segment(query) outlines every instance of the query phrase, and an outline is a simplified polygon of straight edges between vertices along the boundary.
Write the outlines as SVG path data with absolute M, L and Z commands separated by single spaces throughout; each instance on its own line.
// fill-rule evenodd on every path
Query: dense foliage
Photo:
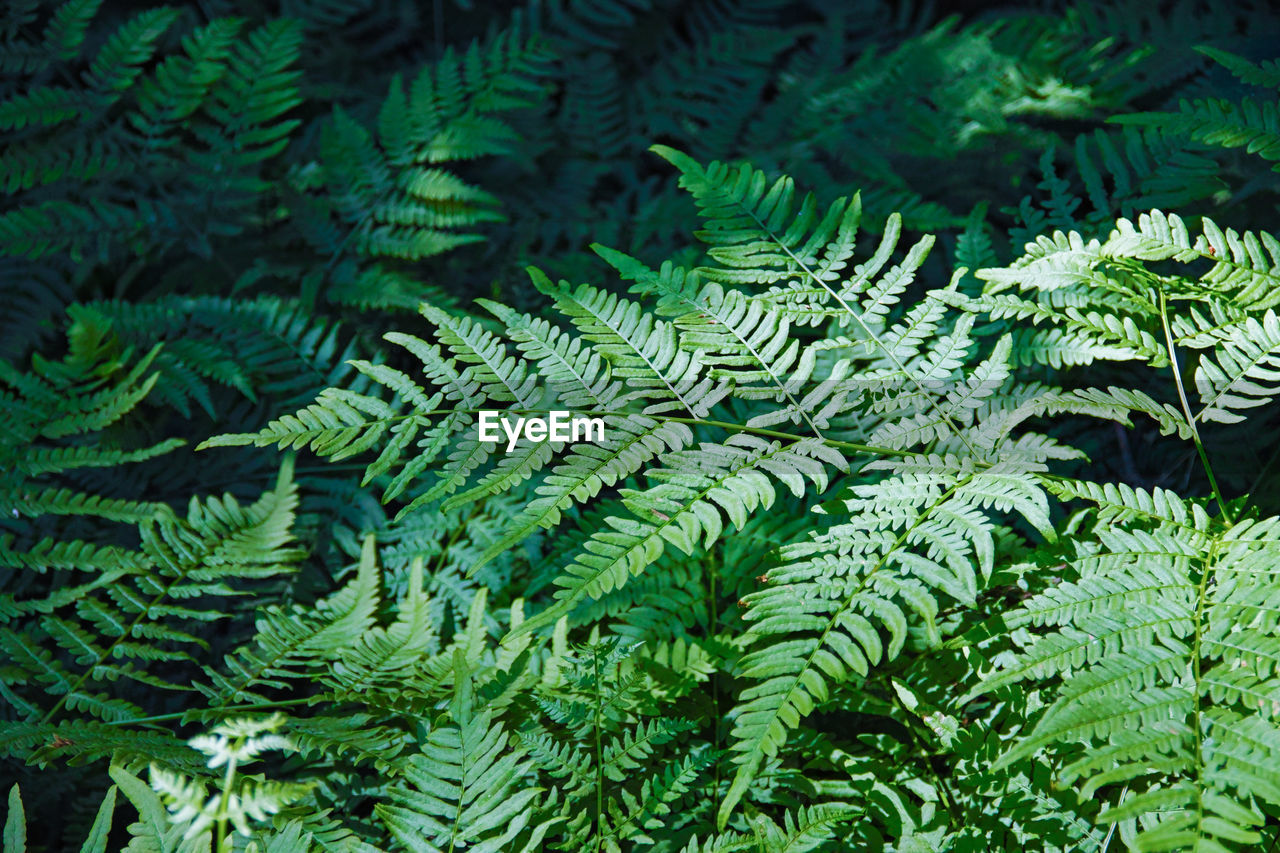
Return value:
M 1280 245 L 1275 224 L 1280 156 L 1280 15 L 1266 3 L 1033 4 L 944 14 L 929 5 L 812 0 L 204 1 L 174 6 L 94 0 L 13 0 L 0 9 L 0 763 L 4 770 L 3 851 L 292 851 L 1239 851 L 1280 849 L 1280 420 Z M 603 439 L 480 438 L 481 411 L 516 419 L 556 411 L 603 421 Z

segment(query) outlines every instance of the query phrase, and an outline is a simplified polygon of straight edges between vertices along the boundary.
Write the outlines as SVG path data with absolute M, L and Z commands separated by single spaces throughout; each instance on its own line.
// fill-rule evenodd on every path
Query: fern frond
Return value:
M 1180 101 L 1178 112 L 1148 112 L 1116 116 L 1115 122 L 1145 126 L 1159 126 L 1165 133 L 1184 135 L 1209 145 L 1231 148 L 1244 148 L 1246 152 L 1270 161 L 1280 160 L 1280 108 L 1274 100 L 1245 97 L 1236 101 L 1224 98 L 1203 98 Z M 1259 68 L 1248 76 L 1264 79 L 1266 73 Z M 1272 166 L 1273 170 L 1280 170 L 1280 166 Z
M 214 703 L 233 706 L 247 699 L 269 701 L 253 690 L 283 686 L 291 678 L 309 677 L 327 661 L 333 660 L 373 627 L 373 617 L 378 604 L 376 555 L 372 538 L 366 538 L 355 578 L 347 585 L 309 611 L 296 606 L 287 610 L 278 606 L 266 608 L 256 620 L 257 634 L 253 642 L 223 660 L 224 673 L 205 667 L 208 685 L 197 685 Z
M 1031 634 L 988 675 L 975 694 L 1026 681 L 1064 678 L 1054 698 L 1000 762 L 1082 743 L 1087 750 L 1061 768 L 1064 781 L 1080 784 L 1082 797 L 1118 784 L 1127 791 L 1099 818 L 1107 822 L 1144 817 L 1139 842 L 1174 849 L 1232 849 L 1257 839 L 1263 819 L 1255 803 L 1274 801 L 1278 792 L 1273 763 L 1280 737 L 1272 720 L 1277 620 L 1271 606 L 1277 595 L 1269 570 L 1258 570 L 1274 558 L 1276 519 L 1247 519 L 1231 524 L 1212 518 L 1197 504 L 1186 505 L 1166 494 L 1081 485 L 1074 493 L 1100 503 L 1092 541 L 1079 542 L 1073 565 L 1080 579 L 1049 588 L 1003 619 L 1008 629 L 1026 628 Z
M 320 156 L 334 209 L 346 230 L 334 259 L 349 247 L 361 256 L 419 260 L 484 238 L 480 235 L 454 230 L 502 219 L 494 196 L 434 164 L 508 151 L 517 136 L 497 114 L 530 104 L 530 96 L 541 88 L 538 80 L 547 57 L 543 48 L 511 31 L 485 45 L 473 44 L 462 57 L 450 49 L 434 66 L 427 66 L 407 87 L 395 76 L 373 132 L 339 109 L 325 128 Z
M 490 709 L 477 709 L 465 657 L 460 649 L 453 655 L 456 688 L 448 722 L 433 729 L 419 755 L 412 757 L 404 785 L 391 789 L 388 803 L 380 803 L 374 807 L 395 838 L 412 850 L 451 850 L 463 845 L 485 850 L 533 851 L 538 849 L 552 822 L 537 819 L 539 787 L 526 784 L 534 766 L 519 747 L 510 748 L 506 731 L 493 721 Z
M 725 520 L 740 530 L 756 507 L 766 508 L 775 500 L 774 477 L 797 494 L 803 494 L 807 479 L 821 492 L 827 485 L 827 466 L 845 468 L 845 459 L 818 439 L 806 439 L 786 445 L 739 433 L 722 443 L 667 454 L 669 468 L 651 469 L 646 475 L 658 484 L 644 491 L 624 490 L 623 502 L 634 516 L 606 518 L 607 529 L 594 534 L 556 582 L 555 603 L 522 625 L 523 632 L 554 623 L 586 598 L 596 598 L 620 586 L 656 561 L 668 542 L 686 554 L 712 545 L 725 530 Z
M 556 286 L 539 271 L 530 270 L 535 286 L 554 300 L 557 308 L 574 323 L 584 338 L 610 363 L 613 377 L 624 381 L 630 393 L 624 394 L 622 400 L 644 398 L 657 400 L 644 408 L 644 414 L 683 409 L 695 418 L 704 417 L 727 391 L 703 375 L 700 353 L 680 348 L 676 328 L 642 310 L 641 306 L 587 285 L 571 288 L 566 282 Z
M 1235 423 L 1245 419 L 1232 410 L 1252 408 L 1263 405 L 1280 390 L 1274 386 L 1280 375 L 1280 321 L 1273 310 L 1268 309 L 1258 320 L 1248 316 L 1216 349 L 1216 358 L 1202 357 L 1197 367 L 1196 384 L 1202 405 L 1194 420 Z

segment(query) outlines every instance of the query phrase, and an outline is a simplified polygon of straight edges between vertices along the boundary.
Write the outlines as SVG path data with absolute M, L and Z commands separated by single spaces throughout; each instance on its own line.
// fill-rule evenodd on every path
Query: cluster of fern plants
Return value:
M 888 3 L 614 0 L 514 3 L 194 3 L 186 7 L 22 0 L 0 12 L 0 601 L 0 760 L 4 851 L 729 851 L 1280 850 L 1280 544 L 1275 396 L 1280 393 L 1280 237 L 1274 236 L 1280 74 L 1266 39 L 1280 24 L 1265 4 L 1207 17 L 1196 3 L 1016 8 L 951 17 Z M 487 439 L 482 425 L 555 414 L 599 423 L 586 440 L 519 434 Z

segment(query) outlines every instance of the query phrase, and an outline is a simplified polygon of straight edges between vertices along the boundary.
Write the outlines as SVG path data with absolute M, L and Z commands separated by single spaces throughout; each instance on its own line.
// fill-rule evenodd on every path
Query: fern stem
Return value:
M 217 712 L 238 712 L 242 711 L 259 712 L 267 709 L 287 707 L 306 704 L 314 702 L 317 697 L 311 696 L 292 699 L 253 704 L 230 705 L 217 708 Z M 120 720 L 105 720 L 100 723 L 109 726 L 116 725 L 139 725 L 179 720 L 189 715 L 189 711 L 175 712 L 145 717 Z
M 1194 748 L 1196 785 L 1197 833 L 1203 836 L 1204 810 L 1203 793 L 1205 786 L 1203 779 L 1205 769 L 1202 745 L 1203 738 L 1201 704 L 1202 691 L 1201 687 L 1202 675 L 1202 639 L 1204 631 L 1204 614 L 1208 583 L 1216 555 L 1218 541 L 1214 540 L 1205 561 L 1204 568 L 1198 585 L 1195 617 L 1194 622 L 1194 637 L 1191 655 L 1192 674 L 1194 682 L 1193 686 L 1192 735 L 1194 739 Z
M 673 416 L 656 416 L 663 420 L 694 425 L 708 426 L 794 441 L 804 440 L 807 436 L 711 419 L 698 419 Z M 851 450 L 857 452 L 879 455 L 908 456 L 916 456 L 915 452 L 873 446 L 826 438 L 820 435 L 816 436 L 826 444 Z
M 602 718 L 599 661 L 599 647 L 592 649 L 595 696 L 594 723 L 595 779 L 595 827 L 595 850 L 599 853 L 603 842 L 603 779 Z
M 230 851 L 233 845 L 227 843 L 227 835 L 226 828 L 228 816 L 228 806 L 232 784 L 235 776 L 237 761 L 234 754 L 227 759 L 227 768 L 223 778 L 223 783 L 216 814 L 216 837 L 214 841 L 214 848 L 217 853 L 223 853 L 224 849 Z M 241 741 L 237 739 L 235 747 L 237 751 L 241 745 Z
M 713 788 L 717 812 L 722 801 L 720 792 L 721 786 L 721 721 L 719 710 L 718 679 L 719 664 L 711 673 L 710 681 L 713 725 L 714 763 L 713 767 L 714 783 Z M 716 584 L 718 560 L 708 560 L 708 603 L 709 637 L 715 638 L 718 631 L 718 609 Z M 722 551 L 722 545 L 718 542 L 716 548 Z
M 813 437 L 793 433 L 704 418 L 690 418 L 661 414 L 645 415 L 659 421 L 714 427 L 796 442 L 806 440 Z M 826 445 L 872 455 L 903 457 L 916 457 L 922 455 L 922 451 L 905 450 L 818 437 Z M 575 413 L 598 416 L 623 416 L 639 414 L 634 412 L 618 411 L 593 412 L 586 410 L 570 410 Z M 448 409 L 416 413 L 424 416 L 457 412 L 478 413 L 482 409 Z M 508 412 L 515 414 L 549 414 L 553 409 L 509 409 Z M 1065 477 L 1047 472 L 1037 472 L 1035 476 L 1049 480 L 1070 480 Z M 995 464 L 982 459 L 973 459 L 979 467 L 989 467 Z
M 646 414 L 629 411 L 568 410 L 570 413 L 602 417 L 620 417 L 642 415 L 658 421 L 707 426 L 754 434 L 792 441 L 799 441 L 813 437 L 712 419 L 676 416 L 663 414 Z M 818 436 L 825 444 L 867 454 L 905 457 L 918 456 L 919 452 L 844 441 Z M 409 414 L 385 418 L 386 423 L 415 417 L 426 417 L 458 413 L 473 414 L 493 410 L 478 408 L 451 408 L 413 412 Z M 504 413 L 520 415 L 537 415 L 550 414 L 554 411 L 567 411 L 560 409 L 511 408 L 503 410 Z
M 675 416 L 663 414 L 647 414 L 631 411 L 569 410 L 554 409 L 510 408 L 501 411 L 510 414 L 549 414 L 556 410 L 596 417 L 620 417 L 640 415 L 660 421 L 713 427 L 797 442 L 816 437 L 711 419 Z M 872 455 L 902 457 L 915 457 L 923 455 L 924 451 L 916 451 L 857 443 L 823 437 L 816 438 L 829 446 Z M 420 411 L 379 419 L 383 423 L 392 423 L 410 419 L 459 413 L 474 414 L 492 409 L 470 408 L 451 408 Z M 1066 481 L 1071 478 L 1042 471 L 1034 473 L 1036 477 L 1046 480 Z M 976 457 L 973 462 L 980 467 L 989 467 L 996 464 Z M 205 449 L 209 446 L 224 446 L 201 444 L 197 449 Z
M 1107 853 L 1112 839 L 1117 831 L 1118 822 L 1112 822 L 1099 848 L 1099 853 Z M 1129 789 L 1129 785 L 1127 782 L 1117 799 L 1116 805 L 1119 806 L 1123 801 Z
M 1182 379 L 1168 319 L 1166 295 L 1162 289 L 1159 292 L 1160 313 L 1170 364 L 1181 405 L 1197 451 L 1223 518 L 1230 524 L 1234 524 L 1234 518 L 1220 488 L 1198 430 L 1195 418 L 1192 414 Z

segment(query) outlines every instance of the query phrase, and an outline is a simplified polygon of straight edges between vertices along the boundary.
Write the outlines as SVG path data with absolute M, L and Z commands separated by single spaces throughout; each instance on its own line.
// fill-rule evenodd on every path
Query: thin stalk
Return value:
M 1110 825 L 1107 833 L 1102 842 L 1099 853 L 1107 853 L 1108 849 L 1117 829 L 1118 823 L 1114 822 Z M 1125 796 L 1130 786 L 1126 783 L 1117 800 L 1117 806 L 1123 802 Z
M 719 712 L 718 687 L 718 677 L 719 665 L 712 672 L 710 680 L 715 758 L 713 767 L 715 796 L 717 800 L 716 806 L 718 811 L 720 803 L 721 765 L 720 755 L 721 743 L 721 722 Z M 718 604 L 716 591 L 717 569 L 718 561 L 712 559 L 708 564 L 708 595 L 709 637 L 714 638 L 717 633 Z
M 1205 765 L 1203 753 L 1203 736 L 1201 703 L 1202 697 L 1202 639 L 1206 627 L 1204 623 L 1207 594 L 1209 581 L 1216 558 L 1217 544 L 1216 540 L 1211 546 L 1198 584 L 1193 641 L 1191 652 L 1191 664 L 1194 683 L 1192 722 L 1192 733 L 1194 740 L 1194 749 L 1196 780 L 1197 784 L 1196 790 L 1197 828 L 1202 830 L 1205 817 L 1205 808 L 1203 798 Z
M 525 415 L 530 414 L 541 415 L 559 411 L 596 417 L 621 417 L 638 415 L 660 421 L 713 427 L 796 442 L 810 440 L 816 437 L 717 420 L 627 411 L 574 410 L 522 408 L 508 408 L 500 411 L 505 414 Z M 855 452 L 881 456 L 914 457 L 924 455 L 924 451 L 912 451 L 818 437 L 826 445 Z M 476 414 L 493 409 L 471 408 L 450 408 L 419 411 L 380 419 L 380 423 L 394 423 L 412 418 L 459 413 Z M 1035 476 L 1045 480 L 1067 480 L 1068 478 L 1046 472 L 1037 472 Z M 995 464 L 984 460 L 974 460 L 979 466 L 989 467 Z
M 592 653 L 595 700 L 594 719 L 595 783 L 595 807 L 596 815 L 595 850 L 599 853 L 603 840 L 603 783 L 602 713 L 599 662 L 599 649 L 595 648 Z
M 226 827 L 228 818 L 227 807 L 231 794 L 231 787 L 234 780 L 236 768 L 236 759 L 234 755 L 228 758 L 227 768 L 223 778 L 223 785 L 220 795 L 216 819 L 217 833 L 215 841 L 215 849 L 221 853 L 224 849 L 230 850 L 232 846 L 226 843 Z
M 1207 476 L 1213 493 L 1223 517 L 1230 524 L 1234 524 L 1234 518 L 1227 504 L 1214 473 L 1196 424 L 1182 380 L 1168 317 L 1165 293 L 1161 290 L 1159 295 L 1161 320 L 1171 368 L 1184 415 L 1192 435 L 1193 442 Z
M 310 703 L 317 697 L 309 697 L 269 702 L 265 703 L 225 706 L 216 710 L 227 712 L 247 711 L 256 712 L 271 708 L 286 707 Z M 183 711 L 138 718 L 119 720 L 108 720 L 102 721 L 102 725 L 137 725 L 179 720 L 189 712 Z
M 661 414 L 646 414 L 641 412 L 523 408 L 507 408 L 500 411 L 504 414 L 527 415 L 544 415 L 559 411 L 596 417 L 612 417 L 641 416 L 660 421 L 715 427 L 793 441 L 811 439 L 815 437 L 741 424 L 702 418 L 684 417 Z M 918 456 L 919 452 L 844 441 L 822 437 L 818 439 L 828 445 L 867 454 L 906 457 Z M 486 408 L 451 408 L 419 411 L 383 418 L 378 422 L 391 423 L 418 417 L 426 417 L 459 413 L 474 414 L 495 410 Z
M 638 414 L 661 421 L 712 427 L 764 436 L 795 442 L 810 440 L 815 437 L 706 418 L 688 418 L 663 414 L 647 414 L 623 411 L 596 412 L 581 410 L 569 410 L 571 414 L 584 414 L 598 417 L 634 415 Z M 924 454 L 920 451 L 912 451 L 818 437 L 820 441 L 829 446 L 872 455 L 903 457 L 917 457 Z M 416 413 L 425 416 L 457 412 L 476 413 L 490 410 L 480 409 L 442 409 Z M 503 412 L 514 414 L 549 414 L 554 411 L 566 411 L 546 409 L 507 409 Z M 1050 480 L 1065 480 L 1070 478 L 1039 471 L 1036 476 Z M 990 467 L 993 463 L 983 460 L 974 460 L 979 466 Z

